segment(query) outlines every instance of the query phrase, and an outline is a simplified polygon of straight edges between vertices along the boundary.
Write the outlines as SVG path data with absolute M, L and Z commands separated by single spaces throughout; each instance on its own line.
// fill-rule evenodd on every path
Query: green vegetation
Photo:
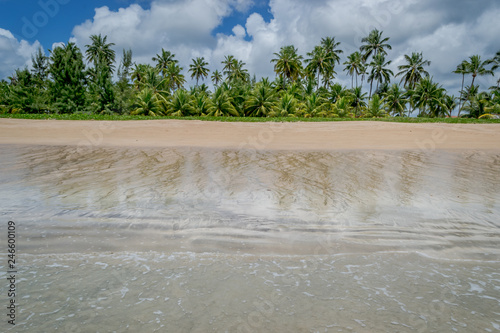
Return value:
M 398 67 L 396 75 L 390 69 L 390 38 L 383 36 L 383 31 L 373 30 L 362 42 L 360 49 L 347 56 L 342 69 L 351 79 L 351 87 L 344 87 L 335 81 L 338 74 L 342 49 L 334 37 L 325 37 L 303 58 L 293 45 L 283 46 L 269 61 L 274 64 L 275 78 L 252 79 L 243 62 L 230 55 L 224 57 L 221 71 L 210 71 L 209 65 L 203 57 L 194 58 L 185 72 L 172 52 L 163 49 L 151 59 L 156 65 L 133 63 L 131 50 L 123 50 L 122 61 L 117 65 L 115 52 L 106 36 L 92 35 L 83 52 L 74 43 L 58 46 L 47 57 L 40 48 L 32 57 L 32 69 L 19 69 L 9 78 L 0 82 L 0 117 L 40 119 L 83 119 L 120 120 L 161 118 L 168 119 L 198 119 L 228 121 L 308 121 L 381 119 L 387 121 L 418 122 L 496 122 L 495 117 L 500 111 L 500 78 L 497 85 L 481 91 L 476 81 L 477 76 L 494 75 L 500 64 L 500 51 L 491 59 L 484 60 L 477 54 L 459 64 L 454 72 L 460 75 L 462 89 L 458 98 L 448 94 L 444 88 L 432 78 L 426 69 L 431 64 L 421 53 L 415 52 L 404 57 L 406 63 Z M 186 74 L 196 81 L 195 86 L 186 88 Z M 457 109 L 460 119 L 447 118 Z M 212 80 L 213 90 L 206 85 L 206 80 Z M 363 89 L 364 82 L 370 86 Z M 418 118 L 409 118 L 416 113 Z

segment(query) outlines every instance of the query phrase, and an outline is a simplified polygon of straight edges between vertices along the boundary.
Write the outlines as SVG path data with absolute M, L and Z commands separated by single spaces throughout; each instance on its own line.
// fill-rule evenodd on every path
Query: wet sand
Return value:
M 0 120 L 0 217 L 3 221 L 14 220 L 17 226 L 18 283 L 17 324 L 14 328 L 0 321 L 0 331 L 25 332 L 123 332 L 127 331 L 224 332 L 491 332 L 500 330 L 498 307 L 500 300 L 500 125 L 401 124 L 373 122 L 256 124 L 185 121 L 136 121 L 124 122 Z M 5 260 L 0 263 L 0 280 L 7 280 Z M 7 295 L 7 285 L 0 283 L 0 294 Z
M 297 150 L 379 149 L 413 150 L 460 149 L 500 150 L 500 125 L 494 124 L 419 124 L 376 122 L 333 122 L 311 123 L 307 122 L 291 123 L 235 123 L 171 120 L 131 121 L 79 121 L 0 119 L 0 144 L 61 145 L 75 145 L 81 147 L 109 146 L 142 147 L 198 147 L 250 149 Z

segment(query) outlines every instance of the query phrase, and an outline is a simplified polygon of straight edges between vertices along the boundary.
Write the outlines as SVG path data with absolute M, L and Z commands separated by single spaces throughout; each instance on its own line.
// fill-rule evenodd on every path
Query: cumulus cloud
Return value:
M 18 40 L 10 31 L 0 28 L 0 78 L 5 78 L 12 75 L 16 69 L 31 65 L 31 55 L 40 47 L 40 43 L 37 41 L 31 44 L 25 40 Z
M 82 48 L 89 43 L 89 36 L 93 34 L 108 35 L 108 41 L 116 44 L 114 48 L 120 57 L 122 49 L 133 49 L 134 61 L 141 63 L 152 63 L 151 58 L 163 48 L 175 53 L 188 79 L 187 71 L 192 58 L 202 56 L 209 62 L 211 70 L 222 69 L 221 61 L 230 54 L 243 61 L 250 72 L 258 77 L 274 77 L 273 65 L 270 61 L 282 46 L 293 44 L 304 57 L 326 36 L 335 36 L 344 52 L 342 59 L 359 48 L 362 39 L 374 28 L 382 30 L 394 49 L 388 53 L 388 59 L 393 61 L 391 68 L 395 73 L 404 60 L 403 55 L 421 51 L 432 64 L 428 71 L 451 92 L 456 94 L 461 80 L 452 72 L 461 61 L 474 54 L 480 54 L 485 58 L 491 57 L 499 48 L 497 33 L 500 27 L 500 7 L 497 0 L 481 0 L 481 5 L 474 1 L 432 0 L 268 0 L 270 16 L 265 18 L 252 9 L 264 0 L 153 0 L 148 8 L 140 6 L 140 2 L 114 11 L 106 7 L 96 8 L 94 17 L 73 28 L 71 40 Z M 247 19 L 226 29 L 227 33 L 212 33 L 230 16 L 236 12 Z M 344 73 L 342 64 L 336 67 L 338 81 L 345 85 L 350 85 L 350 78 Z M 16 52 L 24 52 L 37 47 L 14 39 Z M 30 58 L 24 53 L 24 57 L 10 57 L 10 61 L 18 63 Z M 8 39 L 12 45 L 12 38 L 0 34 L 0 39 Z

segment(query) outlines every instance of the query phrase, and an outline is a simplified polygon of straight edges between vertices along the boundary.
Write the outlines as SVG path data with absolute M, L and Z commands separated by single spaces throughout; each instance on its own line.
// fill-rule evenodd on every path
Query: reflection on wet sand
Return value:
M 500 271 L 500 152 L 465 151 L 242 151 L 223 149 L 97 148 L 78 155 L 75 147 L 25 146 L 1 145 L 0 201 L 3 220 L 15 219 L 18 226 L 19 273 L 19 320 L 12 332 L 136 332 L 265 332 L 433 332 L 456 331 L 470 332 L 499 330 Z M 0 279 L 5 280 L 7 268 L 0 263 Z M 0 285 L 0 294 L 6 295 L 5 285 Z
M 24 216 L 28 239 L 27 250 L 33 253 L 68 252 L 68 243 L 80 251 L 161 250 L 210 251 L 254 253 L 309 254 L 395 250 L 415 250 L 447 257 L 499 259 L 496 243 L 500 235 L 498 222 L 500 194 L 500 154 L 483 152 L 359 151 L 315 152 L 266 151 L 254 152 L 187 148 L 183 149 L 101 148 L 77 155 L 74 147 L 8 147 L 3 148 L 2 168 L 7 171 L 2 175 L 3 188 L 12 190 L 10 196 L 4 190 L 5 200 L 13 207 L 22 203 L 14 212 L 18 215 L 34 210 L 39 214 L 35 217 Z

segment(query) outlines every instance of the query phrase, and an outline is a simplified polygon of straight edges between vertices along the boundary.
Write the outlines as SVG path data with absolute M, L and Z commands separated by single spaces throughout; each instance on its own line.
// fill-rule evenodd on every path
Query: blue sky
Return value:
M 123 49 L 132 49 L 134 61 L 138 63 L 152 63 L 151 58 L 163 48 L 172 51 L 186 71 L 193 57 L 204 56 L 211 70 L 220 69 L 225 55 L 231 54 L 245 62 L 249 72 L 259 77 L 274 77 L 273 66 L 270 61 L 283 45 L 293 44 L 304 57 L 326 36 L 335 36 L 344 52 L 342 62 L 348 54 L 358 49 L 362 38 L 374 27 L 383 31 L 393 47 L 388 55 L 393 71 L 404 62 L 404 53 L 421 52 L 432 63 L 428 70 L 434 78 L 453 94 L 457 95 L 462 78 L 451 73 L 461 61 L 477 53 L 487 59 L 500 49 L 498 34 L 500 30 L 500 1 L 496 0 L 288 0 L 149 0 L 135 1 L 127 0 L 87 1 L 65 0 L 0 0 L 0 79 L 11 75 L 16 68 L 30 66 L 32 53 L 40 46 L 47 51 L 62 42 L 73 41 L 83 50 L 92 34 L 104 34 L 113 44 L 119 60 Z M 350 80 L 340 64 L 336 69 L 338 82 L 350 86 Z M 478 78 L 478 82 L 485 88 L 495 83 L 494 78 Z
M 106 6 L 113 12 L 135 3 L 146 9 L 150 9 L 151 0 L 136 1 L 126 0 L 88 0 L 84 1 L 68 0 L 44 0 L 38 1 L 0 0 L 1 11 L 0 16 L 0 28 L 9 30 L 15 37 L 32 42 L 38 41 L 45 46 L 49 46 L 57 42 L 65 42 L 70 39 L 74 26 L 80 24 L 94 16 L 96 8 Z M 232 28 L 237 24 L 244 25 L 249 11 L 260 13 L 265 19 L 270 20 L 271 16 L 267 1 L 255 1 L 249 9 L 243 12 L 235 11 L 230 15 L 223 18 L 221 24 L 211 33 L 231 33 Z

